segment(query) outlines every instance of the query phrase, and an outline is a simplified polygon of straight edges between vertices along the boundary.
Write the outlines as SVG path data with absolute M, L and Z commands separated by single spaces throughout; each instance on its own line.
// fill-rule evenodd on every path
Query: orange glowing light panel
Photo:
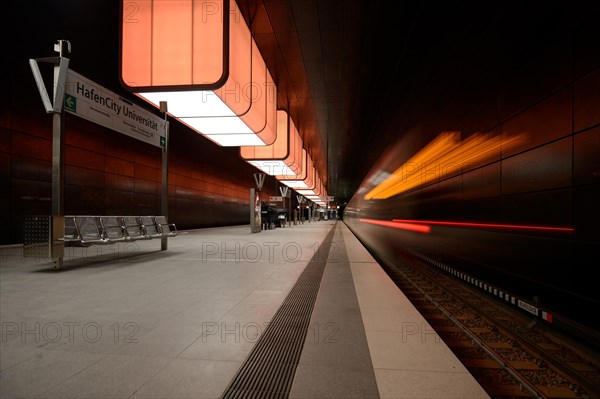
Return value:
M 277 110 L 277 138 L 271 145 L 265 146 L 246 146 L 240 147 L 240 155 L 243 159 L 270 175 L 295 175 L 300 172 L 302 165 L 301 161 L 303 146 L 299 133 L 292 119 L 285 110 Z
M 524 136 L 520 135 L 504 140 L 498 135 L 480 134 L 475 134 L 460 142 L 460 132 L 444 132 L 397 169 L 388 177 L 365 195 L 364 199 L 385 199 L 436 180 L 446 177 L 465 165 L 481 162 L 499 156 L 502 150 L 516 146 L 524 142 Z
M 123 12 L 121 36 L 121 78 L 125 87 L 157 107 L 161 101 L 167 101 L 170 114 L 200 133 L 222 146 L 271 145 L 276 139 L 276 87 L 247 25 L 235 1 L 165 0 L 151 0 L 138 2 L 123 2 Z
M 315 169 L 310 156 L 307 155 L 307 165 L 305 177 L 301 180 L 295 178 L 290 180 L 280 179 L 280 182 L 297 191 L 300 190 L 314 190 L 315 186 L 316 169 Z
M 122 1 L 121 47 L 121 78 L 129 88 L 141 90 L 155 90 L 160 87 L 179 89 L 183 87 L 197 88 L 201 87 L 214 89 L 220 87 L 228 75 L 228 67 L 229 43 L 227 39 L 230 17 L 234 25 L 239 24 L 241 16 L 237 7 L 230 10 L 230 5 L 236 4 L 221 0 L 150 0 L 136 2 Z M 245 50 L 249 53 L 249 41 Z
M 310 187 L 307 184 L 312 182 L 313 177 L 314 173 L 314 167 L 311 159 L 308 155 L 305 149 L 302 149 L 301 165 L 297 172 L 289 175 L 277 175 L 276 177 L 281 183 L 286 185 L 291 188 L 306 188 Z
M 307 197 L 316 197 L 318 198 L 322 195 L 320 194 L 322 185 L 321 180 L 319 176 L 315 170 L 315 179 L 314 183 L 312 187 L 308 187 L 304 189 L 296 189 L 297 193 L 303 195 Z

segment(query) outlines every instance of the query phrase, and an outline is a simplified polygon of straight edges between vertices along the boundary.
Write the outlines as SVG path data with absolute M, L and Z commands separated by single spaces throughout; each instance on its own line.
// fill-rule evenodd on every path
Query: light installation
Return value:
M 285 110 L 277 110 L 277 138 L 270 146 L 246 146 L 240 147 L 240 156 L 245 160 L 267 174 L 276 176 L 289 175 L 295 175 L 300 172 L 302 165 L 302 157 L 303 153 L 302 140 L 296 127 L 293 121 L 289 115 Z
M 196 131 L 222 146 L 251 146 L 272 144 L 276 138 L 277 115 L 276 111 L 277 91 L 272 77 L 245 21 L 234 0 L 149 0 L 137 2 L 122 2 L 121 45 L 120 67 L 122 83 L 126 88 L 157 107 L 161 101 L 167 101 L 170 114 Z

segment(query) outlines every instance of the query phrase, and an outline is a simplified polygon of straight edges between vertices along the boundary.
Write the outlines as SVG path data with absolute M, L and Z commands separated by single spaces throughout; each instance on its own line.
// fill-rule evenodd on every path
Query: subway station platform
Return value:
M 0 254 L 0 319 L 2 330 L 0 349 L 0 398 L 208 398 L 231 397 L 352 398 L 485 398 L 489 397 L 354 236 L 343 222 L 322 221 L 250 234 L 248 225 L 187 231 L 169 240 L 169 249 L 161 252 L 159 240 L 67 250 L 65 268 L 53 271 L 48 260 L 23 259 L 20 247 L 3 247 Z

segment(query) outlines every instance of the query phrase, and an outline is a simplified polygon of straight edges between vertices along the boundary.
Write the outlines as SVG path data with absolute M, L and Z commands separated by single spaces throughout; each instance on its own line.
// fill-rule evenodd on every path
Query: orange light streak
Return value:
M 397 169 L 385 180 L 370 191 L 363 198 L 368 199 L 386 199 L 398 194 L 450 175 L 455 168 L 461 168 L 466 165 L 479 163 L 501 155 L 501 150 L 511 148 L 524 142 L 524 136 L 520 135 L 504 140 L 498 135 L 494 136 L 487 134 L 475 134 L 460 142 L 460 132 L 444 132 Z

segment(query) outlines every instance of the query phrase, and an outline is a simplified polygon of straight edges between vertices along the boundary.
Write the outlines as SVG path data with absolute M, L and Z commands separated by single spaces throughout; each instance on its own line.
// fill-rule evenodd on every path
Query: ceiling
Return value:
M 289 110 L 303 137 L 305 145 L 321 176 L 325 176 L 328 192 L 341 202 L 349 200 L 381 152 L 398 138 L 388 125 L 397 113 L 392 106 L 401 107 L 403 99 L 414 98 L 415 92 L 425 90 L 430 86 L 426 77 L 433 75 L 456 49 L 449 39 L 461 40 L 461 49 L 469 48 L 467 44 L 477 40 L 477 31 L 486 29 L 494 24 L 499 12 L 463 6 L 446 6 L 432 5 L 428 8 L 417 2 L 394 2 L 354 0 L 238 0 L 239 7 L 250 26 L 258 46 L 277 84 L 279 95 L 278 106 Z M 470 16 L 475 12 L 490 17 L 473 21 Z M 408 110 L 412 104 L 406 103 Z
M 413 145 L 422 145 L 444 129 L 492 129 L 499 120 L 525 105 L 513 100 L 518 99 L 531 103 L 535 98 L 519 95 L 539 83 L 548 84 L 547 76 L 564 76 L 556 70 L 572 68 L 569 61 L 556 56 L 571 53 L 569 41 L 578 27 L 591 25 L 578 19 L 591 17 L 577 5 L 518 2 L 448 2 L 360 0 L 237 0 L 278 87 L 279 107 L 288 109 L 301 132 L 306 148 L 324 179 L 329 193 L 341 203 L 350 199 L 371 168 L 386 148 L 399 145 L 408 135 Z M 555 57 L 557 67 L 543 63 Z
M 359 182 L 349 168 L 352 140 L 358 115 L 353 111 L 360 107 L 356 90 L 360 83 L 361 70 L 365 67 L 362 57 L 370 10 L 366 8 L 367 1 L 318 0 L 239 0 L 238 5 L 251 27 L 255 39 L 277 84 L 279 95 L 278 106 L 289 110 L 303 137 L 304 143 L 320 174 L 325 180 L 330 195 L 348 199 Z

